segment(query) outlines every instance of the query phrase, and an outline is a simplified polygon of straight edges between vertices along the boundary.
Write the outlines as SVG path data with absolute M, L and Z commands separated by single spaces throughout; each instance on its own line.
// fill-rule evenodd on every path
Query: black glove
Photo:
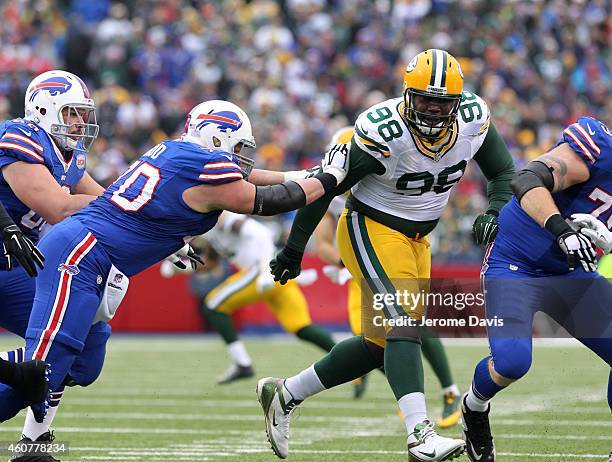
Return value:
M 298 251 L 289 247 L 285 246 L 270 263 L 271 272 L 273 275 L 275 281 L 279 281 L 281 285 L 286 284 L 288 280 L 296 278 L 301 272 L 301 263 L 303 252 Z
M 560 214 L 555 214 L 548 218 L 545 224 L 545 228 L 549 230 L 555 237 L 557 243 L 561 249 L 567 256 L 567 261 L 570 272 L 574 270 L 579 262 L 586 272 L 593 272 L 597 270 L 597 255 L 589 239 L 578 231 L 573 230 Z
M 36 277 L 38 273 L 36 266 L 43 269 L 44 256 L 28 237 L 27 238 L 15 224 L 11 224 L 2 228 L 0 232 L 3 242 L 3 252 L 7 262 L 7 270 L 11 270 L 14 266 L 13 258 L 15 258 L 28 274 L 30 277 Z
M 477 217 L 473 225 L 473 234 L 474 242 L 479 245 L 487 245 L 495 239 L 499 227 L 497 221 L 497 216 L 489 213 L 484 213 Z

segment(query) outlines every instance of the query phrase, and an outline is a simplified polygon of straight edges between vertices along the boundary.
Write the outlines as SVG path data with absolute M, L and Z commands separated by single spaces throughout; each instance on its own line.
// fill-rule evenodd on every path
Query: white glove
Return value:
M 345 285 L 352 277 L 350 273 L 347 268 L 334 265 L 327 265 L 322 268 L 324 273 L 333 283 L 341 285 Z
M 294 171 L 290 171 L 284 172 L 284 182 L 310 178 L 314 176 L 320 170 L 320 166 L 316 166 L 309 169 Z
M 173 254 L 166 258 L 166 262 L 167 260 L 180 270 L 191 272 L 196 271 L 198 263 L 204 265 L 204 263 L 198 254 L 193 249 L 190 244 L 185 244 L 183 247 Z
M 312 268 L 306 269 L 301 271 L 301 272 L 295 279 L 298 285 L 303 286 L 308 286 L 312 284 L 318 280 L 318 274 L 316 269 Z
M 609 254 L 612 250 L 612 234 L 603 223 L 591 215 L 587 214 L 578 213 L 572 215 L 572 224 L 577 226 L 581 234 L 582 234 L 589 238 L 592 243 L 602 250 L 604 254 Z
M 579 261 L 583 268 L 587 272 L 593 272 L 597 270 L 597 255 L 589 239 L 583 235 L 573 231 L 561 234 L 557 239 L 557 243 L 568 258 L 568 265 L 570 270 L 574 270 L 576 266 L 576 261 Z
M 343 181 L 347 174 L 349 163 L 349 145 L 345 144 L 336 144 L 327 151 L 322 161 L 322 171 L 333 175 L 336 179 L 338 185 Z

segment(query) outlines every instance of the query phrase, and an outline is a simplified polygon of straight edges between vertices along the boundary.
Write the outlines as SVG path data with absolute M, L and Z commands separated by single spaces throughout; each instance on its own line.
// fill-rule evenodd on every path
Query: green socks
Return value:
M 422 344 L 421 348 L 423 354 L 431 366 L 441 385 L 441 388 L 446 388 L 452 386 L 454 383 L 445 350 L 439 338 L 434 336 L 424 336 L 422 339 Z
M 424 393 L 424 374 L 421 356 L 421 347 L 419 341 L 413 338 L 393 337 L 387 337 L 386 342 L 384 361 L 385 373 L 396 398 L 399 399 L 408 394 L 416 392 Z
M 365 344 L 365 340 L 360 336 L 346 339 L 335 345 L 331 351 L 319 361 L 314 364 L 315 371 L 323 386 L 327 389 L 348 382 L 364 375 L 376 368 L 380 366 L 375 360 Z
M 329 332 L 322 328 L 318 326 L 312 324 L 305 327 L 296 332 L 296 336 L 302 340 L 310 342 L 318 346 L 324 350 L 329 352 L 334 347 L 335 343 L 331 336 Z

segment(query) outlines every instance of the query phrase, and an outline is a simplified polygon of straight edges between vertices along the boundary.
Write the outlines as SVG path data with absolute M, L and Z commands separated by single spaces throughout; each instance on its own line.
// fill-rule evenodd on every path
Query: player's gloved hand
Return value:
M 201 258 L 189 244 L 185 244 L 180 250 L 166 258 L 172 263 L 172 264 L 181 270 L 188 270 L 187 264 L 189 264 L 192 271 L 196 271 L 198 263 L 204 265 L 205 263 Z
M 298 251 L 289 247 L 285 246 L 275 257 L 270 263 L 271 272 L 275 281 L 279 281 L 282 285 L 286 284 L 289 279 L 294 279 L 301 273 L 301 263 L 303 252 Z
M 569 224 L 564 220 L 560 214 L 553 214 L 545 221 L 545 227 L 555 236 L 557 243 L 563 252 L 567 255 L 567 259 L 569 270 L 572 271 L 580 264 L 586 272 L 594 272 L 597 268 L 597 255 L 589 239 L 578 231 L 573 230 Z
M 489 213 L 479 214 L 473 225 L 473 237 L 476 244 L 481 245 L 487 245 L 495 239 L 499 227 L 497 221 L 497 216 Z
M 581 214 L 579 213 L 571 215 L 572 223 L 577 226 L 581 234 L 582 234 L 589 238 L 592 243 L 602 250 L 603 254 L 609 254 L 612 250 L 612 232 L 600 221 L 590 214 Z
M 344 179 L 346 177 L 349 165 L 349 146 L 345 144 L 336 144 L 327 151 L 322 161 L 321 165 L 323 173 L 331 173 L 336 179 L 336 185 L 339 185 Z
M 7 262 L 7 270 L 11 270 L 14 266 L 13 258 L 17 260 L 30 277 L 36 277 L 38 273 L 36 266 L 43 270 L 45 257 L 29 238 L 23 234 L 21 230 L 13 223 L 2 228 L 0 231 L 3 243 L 3 252 Z
M 284 182 L 310 178 L 317 174 L 322 168 L 318 165 L 315 166 L 308 169 L 295 171 L 288 171 L 284 173 Z

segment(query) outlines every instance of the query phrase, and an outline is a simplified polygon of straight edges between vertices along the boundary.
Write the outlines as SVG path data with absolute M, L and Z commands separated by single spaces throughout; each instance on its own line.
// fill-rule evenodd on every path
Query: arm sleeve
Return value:
M 202 184 L 219 185 L 244 179 L 243 178 L 242 172 L 237 164 L 228 158 L 230 157 L 216 153 L 209 158 L 199 173 L 198 179 Z
M 491 123 L 484 141 L 474 158 L 484 175 L 488 181 L 487 188 L 487 194 L 489 202 L 489 206 L 486 212 L 497 215 L 503 206 L 509 201 L 512 196 L 511 181 L 515 173 L 515 169 L 512 157 L 502 138 L 498 133 L 494 125 Z
M 1 202 L 0 203 L 0 229 L 2 229 L 6 227 L 7 226 L 13 225 L 15 224 L 11 218 Z
M 33 138 L 33 132 L 13 126 L 8 128 L 0 140 L 0 168 L 15 162 L 19 161 L 36 164 L 44 164 L 43 147 L 37 140 Z
M 300 209 L 293 223 L 289 237 L 287 242 L 287 246 L 300 252 L 304 250 L 310 237 L 327 210 L 333 198 L 345 192 L 367 175 L 373 173 L 380 174 L 384 173 L 384 168 L 382 164 L 368 153 L 359 148 L 355 142 L 351 142 L 349 169 L 346 177 L 342 183 L 334 190 L 307 206 Z

